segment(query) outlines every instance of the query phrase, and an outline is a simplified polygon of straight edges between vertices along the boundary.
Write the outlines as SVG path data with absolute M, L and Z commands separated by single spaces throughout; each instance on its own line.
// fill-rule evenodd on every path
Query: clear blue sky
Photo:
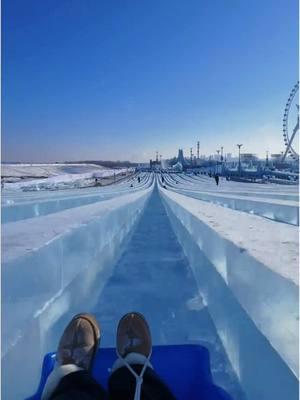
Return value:
M 3 0 L 2 57 L 2 161 L 51 161 L 97 159 L 128 159 L 134 161 L 148 160 L 158 150 L 165 158 L 174 155 L 179 147 L 187 149 L 200 140 L 202 153 L 211 154 L 223 144 L 226 152 L 236 153 L 236 143 L 244 143 L 244 151 L 265 154 L 265 150 L 277 152 L 283 149 L 281 130 L 282 113 L 289 92 L 298 79 L 298 0 L 31 0 Z

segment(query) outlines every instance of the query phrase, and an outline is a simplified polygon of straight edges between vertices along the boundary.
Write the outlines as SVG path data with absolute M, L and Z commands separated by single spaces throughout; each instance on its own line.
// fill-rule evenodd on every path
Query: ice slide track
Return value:
M 197 176 L 181 174 L 176 174 L 176 178 L 171 177 L 175 174 L 167 174 L 166 176 L 169 180 L 171 185 L 175 183 L 177 187 L 181 187 L 193 189 L 201 189 L 209 191 L 227 193 L 239 195 L 252 196 L 264 197 L 276 199 L 297 200 L 299 199 L 298 186 L 296 185 L 288 186 L 271 183 L 260 184 L 256 183 L 241 183 L 233 181 L 226 181 L 224 177 L 220 177 L 220 183 L 217 189 L 213 176 L 210 178 L 205 175 L 195 175 Z
M 153 193 L 125 251 L 116 266 L 112 277 L 105 287 L 94 310 L 100 321 L 103 321 L 107 335 L 102 345 L 110 346 L 114 344 L 115 321 L 126 311 L 138 308 L 150 321 L 154 344 L 161 344 L 191 343 L 204 341 L 209 346 L 214 364 L 213 368 L 216 373 L 216 379 L 231 392 L 235 399 L 243 399 L 240 389 L 218 337 L 212 321 L 206 308 L 200 304 L 197 287 L 192 272 L 174 233 L 157 188 L 155 188 Z
M 154 345 L 187 344 L 202 344 L 208 348 L 210 352 L 213 375 L 216 382 L 230 393 L 234 400 L 244 400 L 245 398 L 218 336 L 212 320 L 198 292 L 197 286 L 193 273 L 172 229 L 166 210 L 156 185 L 141 216 L 124 250 L 114 268 L 111 276 L 102 290 L 92 311 L 100 322 L 103 332 L 103 337 L 101 343 L 102 347 L 113 347 L 115 343 L 116 324 L 123 314 L 131 310 L 142 312 L 150 323 Z M 64 328 L 62 323 L 60 329 Z
M 237 254 L 228 266 L 231 281 L 236 285 L 232 287 L 218 269 L 223 256 L 221 252 L 233 245 L 227 243 L 223 250 L 222 238 L 212 232 L 208 235 L 204 224 L 187 213 L 167 200 L 166 194 L 176 196 L 173 192 L 152 186 L 148 189 L 110 200 L 7 225 L 11 235 L 9 254 L 14 257 L 23 249 L 15 248 L 19 237 L 26 252 L 26 258 L 16 257 L 4 267 L 3 281 L 22 290 L 9 292 L 5 284 L 5 311 L 11 320 L 10 324 L 17 324 L 20 335 L 25 326 L 24 333 L 5 358 L 5 363 L 13 363 L 21 357 L 27 358 L 29 349 L 33 350 L 31 365 L 25 371 L 32 382 L 32 367 L 36 369 L 43 353 L 54 349 L 61 331 L 71 314 L 84 310 L 97 312 L 104 332 L 102 346 L 113 345 L 114 338 L 111 334 L 116 327 L 119 316 L 130 308 L 144 312 L 152 327 L 154 343 L 203 343 L 211 352 L 214 375 L 217 382 L 231 392 L 236 400 L 244 399 L 239 383 L 250 390 L 249 400 L 282 399 L 282 386 L 291 388 L 288 398 L 294 400 L 295 379 L 278 353 L 278 346 L 274 349 L 243 308 L 235 296 L 245 293 L 253 301 L 249 286 L 253 285 L 251 271 L 259 272 L 253 258 L 242 268 L 250 268 L 246 280 L 238 281 L 240 268 L 236 269 L 235 260 L 246 260 L 247 254 L 237 247 Z M 290 283 L 266 270 L 262 286 L 255 295 L 259 304 L 267 284 L 271 278 L 272 294 L 285 291 Z M 214 252 L 218 259 L 206 258 L 197 245 L 206 239 L 190 233 L 187 229 L 194 226 L 201 229 L 211 243 L 217 245 Z M 25 233 L 34 229 L 42 247 L 30 249 L 31 243 L 21 232 L 21 227 Z M 42 239 L 38 233 L 50 225 L 55 227 L 50 238 Z M 8 385 L 11 390 L 24 390 L 37 382 L 24 385 L 20 380 L 18 387 Z M 20 325 L 16 311 L 22 315 L 26 312 L 24 326 Z M 290 305 L 281 296 L 284 311 L 290 312 Z M 31 325 L 39 327 L 38 337 L 32 336 Z M 239 377 L 239 382 L 232 372 L 226 352 Z M 266 304 L 277 308 L 277 302 L 271 297 Z M 33 293 L 32 285 L 38 281 L 38 293 Z M 95 303 L 88 307 L 84 294 Z M 263 377 L 273 384 L 264 388 Z M 274 382 L 274 370 L 282 381 Z M 188 201 L 198 206 L 198 200 L 190 199 Z M 239 294 L 233 291 L 242 283 Z M 289 326 L 291 319 L 285 316 L 284 320 Z M 7 369 L 3 381 L 7 385 Z M 14 367 L 12 377 L 16 380 L 16 371 Z M 202 202 L 205 207 L 218 208 Z M 107 266 L 110 255 L 112 265 Z M 268 307 L 271 318 L 273 308 Z M 252 219 L 264 220 L 253 215 Z M 286 225 L 285 229 L 297 229 Z M 8 396 L 13 400 L 21 397 Z M 278 318 L 282 320 L 283 315 L 279 313 Z M 220 213 L 225 209 L 218 207 Z M 262 221 L 268 225 L 272 222 Z
M 273 199 L 270 194 L 270 198 L 258 196 L 257 197 L 255 192 L 246 195 L 233 192 L 230 194 L 220 190 L 212 191 L 210 182 L 207 186 L 188 183 L 182 184 L 181 180 L 177 178 L 180 183 L 176 184 L 172 178 L 165 176 L 165 181 L 168 189 L 187 196 L 207 202 L 216 204 L 223 207 L 232 209 L 255 215 L 278 222 L 299 226 L 299 216 L 298 203 L 296 200 L 278 199 L 275 192 Z M 188 178 L 185 178 L 187 183 Z
M 123 195 L 150 187 L 153 181 L 153 177 L 149 174 L 142 177 L 140 183 L 137 182 L 138 175 L 130 178 L 119 183 L 113 184 L 108 187 L 104 187 L 84 189 L 84 193 L 78 193 L 78 189 L 69 193 L 66 190 L 62 195 L 59 191 L 55 192 L 47 192 L 52 194 L 51 199 L 45 199 L 45 193 L 40 200 L 39 196 L 31 196 L 31 199 L 25 196 L 17 202 L 11 199 L 7 200 L 14 203 L 10 205 L 2 205 L 1 222 L 3 224 L 31 218 L 34 218 L 65 210 L 95 203 L 101 201 L 108 200 L 115 197 Z

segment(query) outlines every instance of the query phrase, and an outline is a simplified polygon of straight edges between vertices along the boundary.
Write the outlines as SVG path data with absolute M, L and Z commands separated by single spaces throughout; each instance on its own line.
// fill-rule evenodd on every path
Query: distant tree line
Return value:
M 138 163 L 133 163 L 129 161 L 111 161 L 91 160 L 87 160 L 85 161 L 74 161 L 70 162 L 68 161 L 64 163 L 69 164 L 91 164 L 100 165 L 109 168 L 125 168 L 134 167 L 138 166 Z

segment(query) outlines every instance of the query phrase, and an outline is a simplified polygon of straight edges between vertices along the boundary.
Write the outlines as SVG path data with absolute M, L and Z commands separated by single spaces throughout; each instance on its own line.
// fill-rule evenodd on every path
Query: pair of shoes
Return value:
M 73 364 L 86 370 L 91 370 L 96 353 L 100 342 L 101 334 L 100 326 L 93 315 L 84 313 L 74 316 L 65 329 L 61 338 L 58 346 L 56 358 L 59 365 Z M 150 330 L 146 320 L 141 313 L 132 312 L 123 316 L 118 324 L 116 344 L 117 352 L 120 357 L 124 358 L 130 353 L 139 353 L 149 358 L 152 350 L 152 343 Z

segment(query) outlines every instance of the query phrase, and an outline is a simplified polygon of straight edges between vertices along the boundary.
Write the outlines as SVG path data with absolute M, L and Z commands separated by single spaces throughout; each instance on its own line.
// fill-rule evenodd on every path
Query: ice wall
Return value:
M 256 216 L 248 215 L 227 209 L 223 209 L 220 215 L 220 207 L 161 189 L 161 194 L 163 198 L 175 232 L 183 248 L 192 268 L 198 283 L 199 289 L 205 300 L 225 349 L 233 367 L 249 400 L 298 399 L 298 381 L 296 376 L 298 372 L 298 286 L 297 265 L 298 261 L 297 250 L 297 228 L 285 225 L 282 233 L 275 232 L 275 222 L 262 219 Z M 273 246 L 271 238 L 274 233 L 277 238 L 282 234 L 282 248 L 278 247 L 278 241 L 274 241 Z M 269 228 L 267 238 L 261 224 Z M 268 257 L 268 249 L 273 251 L 272 258 Z M 257 223 L 258 232 L 253 231 Z M 278 248 L 274 253 L 274 242 Z M 289 254 L 290 259 L 285 258 L 284 254 Z M 257 246 L 256 252 L 254 248 L 255 242 Z M 224 221 L 218 219 L 218 214 Z M 244 239 L 248 237 L 248 244 Z
M 41 362 L 45 352 L 53 349 L 53 344 L 49 339 L 52 329 L 62 316 L 91 309 L 96 297 L 93 293 L 101 293 L 102 288 L 110 275 L 124 244 L 127 240 L 143 209 L 154 186 L 147 189 L 115 199 L 60 212 L 50 215 L 6 224 L 3 229 L 2 280 L 2 350 L 2 396 L 7 399 L 21 399 L 33 393 L 39 380 Z M 97 288 L 94 284 L 97 275 Z

